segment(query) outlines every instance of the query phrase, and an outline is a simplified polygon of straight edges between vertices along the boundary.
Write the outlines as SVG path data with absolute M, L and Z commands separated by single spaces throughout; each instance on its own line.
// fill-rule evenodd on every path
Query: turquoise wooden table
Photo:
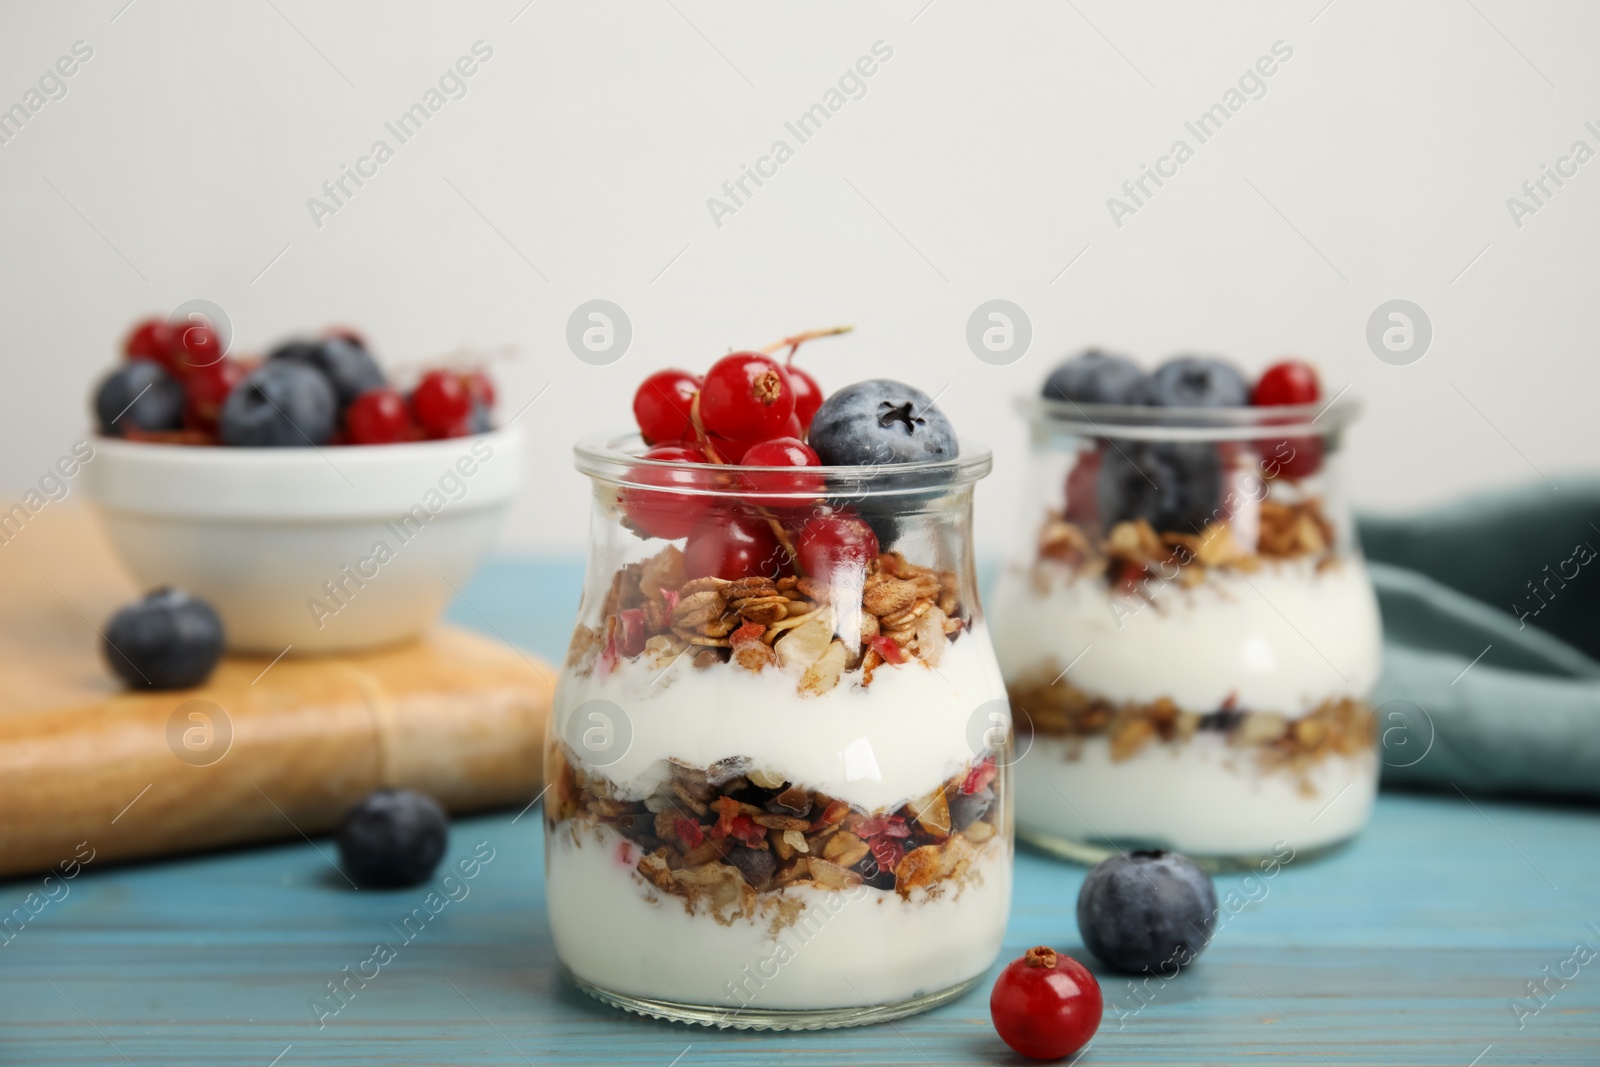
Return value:
M 558 978 L 544 908 L 538 809 L 456 821 L 448 859 L 494 852 L 467 890 L 404 944 L 394 930 L 428 891 L 353 892 L 332 865 L 329 841 L 298 842 L 174 861 L 86 871 L 0 947 L 0 1065 L 240 1065 L 250 1067 L 352 1064 L 622 1064 L 649 1067 L 773 1064 L 1019 1064 L 993 1033 L 987 1013 L 988 981 L 961 1000 L 922 1016 L 865 1029 L 791 1034 L 717 1032 L 644 1020 L 600 1006 Z M 1235 899 L 1203 960 L 1171 982 L 1137 985 L 1099 971 L 1108 1006 L 1101 1032 L 1077 1062 L 1085 1064 L 1600 1064 L 1600 815 L 1592 810 L 1386 793 L 1358 843 L 1325 859 L 1289 864 L 1272 880 L 1219 877 L 1219 896 Z M 555 659 L 562 654 L 580 575 L 574 566 L 500 562 L 484 570 L 452 610 L 453 617 Z M 1005 959 L 1039 943 L 1082 953 L 1072 913 L 1082 870 L 1025 852 L 1020 857 Z M 399 945 L 397 955 L 344 1001 L 331 999 L 327 985 L 362 967 L 380 940 Z M 0 884 L 0 915 L 40 888 L 37 878 Z

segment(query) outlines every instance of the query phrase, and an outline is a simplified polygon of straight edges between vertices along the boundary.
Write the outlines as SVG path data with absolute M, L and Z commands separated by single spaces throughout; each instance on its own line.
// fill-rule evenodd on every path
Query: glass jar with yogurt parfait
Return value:
M 1095 863 L 1117 849 L 1174 848 L 1214 867 L 1242 866 L 1290 848 L 1300 857 L 1354 836 L 1368 819 L 1378 779 L 1375 720 L 1369 701 L 1380 667 L 1380 620 L 1340 480 L 1343 434 L 1358 410 L 1352 401 L 1273 407 L 1161 408 L 1029 399 L 1024 404 L 1032 439 L 1031 497 L 1021 546 L 1000 577 L 993 603 L 995 641 L 1018 730 L 1018 836 L 1069 858 Z
M 970 988 L 997 957 L 1009 910 L 1012 850 L 1004 687 L 979 607 L 970 546 L 973 484 L 991 469 L 988 452 L 966 450 L 956 459 L 885 467 L 746 467 L 645 460 L 637 437 L 581 443 L 576 466 L 594 482 L 591 547 L 579 618 L 559 684 L 546 749 L 546 890 L 555 946 L 564 969 L 581 989 L 612 1005 L 665 1019 L 739 1028 L 821 1028 L 881 1021 L 932 1007 Z

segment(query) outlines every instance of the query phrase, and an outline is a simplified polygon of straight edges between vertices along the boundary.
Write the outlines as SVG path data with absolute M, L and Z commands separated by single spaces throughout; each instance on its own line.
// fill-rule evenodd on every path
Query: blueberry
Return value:
M 200 685 L 210 676 L 222 653 L 224 642 L 223 626 L 217 614 L 207 603 L 180 590 L 161 588 L 118 610 L 104 628 L 103 653 L 111 669 L 131 687 L 143 689 L 180 689 Z
M 870 888 L 888 891 L 894 890 L 896 885 L 896 877 L 893 871 L 882 868 L 870 852 L 851 869 L 862 877 L 864 885 Z
M 251 447 L 291 447 L 324 444 L 333 432 L 337 415 L 336 393 L 325 374 L 309 364 L 289 359 L 273 359 L 264 364 L 232 390 L 224 403 L 219 420 L 220 437 L 224 444 Z
M 1169 851 L 1137 851 L 1105 860 L 1090 871 L 1082 885 L 1077 904 L 1077 921 L 1084 944 L 1106 967 L 1129 974 L 1158 973 L 1167 976 L 1196 959 L 1208 944 L 1217 914 L 1217 896 L 1211 878 L 1186 856 Z
M 316 341 L 297 340 L 285 343 L 273 351 L 268 359 L 297 361 L 311 365 L 325 374 L 336 390 L 340 408 L 346 406 L 362 392 L 387 385 L 385 375 L 371 355 L 362 347 L 344 338 L 328 338 Z
M 1057 365 L 1044 384 L 1041 394 L 1047 399 L 1099 404 L 1141 404 L 1144 373 L 1128 358 L 1094 349 L 1090 349 Z
M 1157 368 L 1145 382 L 1142 390 L 1143 402 L 1151 406 L 1193 408 L 1242 407 L 1249 404 L 1250 388 L 1238 371 L 1228 363 L 1218 360 L 1193 357 L 1175 357 Z
M 97 389 L 94 404 L 100 432 L 108 436 L 122 436 L 127 429 L 155 432 L 181 429 L 184 397 L 181 384 L 156 363 L 146 360 L 133 360 L 119 367 L 104 378 Z
M 448 819 L 442 807 L 430 797 L 412 790 L 385 788 L 371 793 L 346 815 L 337 833 L 342 865 L 353 881 L 362 888 L 396 888 L 417 885 L 430 877 L 443 856 L 448 842 Z
M 949 420 L 927 395 L 914 387 L 890 380 L 874 379 L 847 386 L 833 393 L 814 414 L 807 441 L 825 464 L 850 466 L 907 463 L 952 458 L 958 454 L 958 440 Z
M 993 791 L 985 787 L 981 792 L 970 794 L 959 794 L 949 799 L 948 805 L 953 829 L 963 830 L 986 814 L 992 805 L 995 798 Z
M 469 417 L 469 432 L 473 434 L 482 434 L 491 432 L 493 428 L 488 406 L 480 402 L 475 402 Z
M 1222 463 L 1214 446 L 1205 442 L 1141 442 L 1125 440 L 1103 452 L 1097 477 L 1096 498 L 1101 523 L 1107 529 L 1122 521 L 1147 520 L 1155 530 L 1190 534 L 1200 532 L 1220 509 L 1222 490 Z
M 727 861 L 741 872 L 748 883 L 756 889 L 761 889 L 772 879 L 776 866 L 776 860 L 771 851 L 767 849 L 754 849 L 741 845 L 735 845 L 726 856 Z
M 1246 713 L 1240 710 L 1229 708 L 1224 708 L 1217 711 L 1202 715 L 1198 724 L 1198 729 L 1223 733 L 1228 733 L 1239 727 L 1246 717 Z

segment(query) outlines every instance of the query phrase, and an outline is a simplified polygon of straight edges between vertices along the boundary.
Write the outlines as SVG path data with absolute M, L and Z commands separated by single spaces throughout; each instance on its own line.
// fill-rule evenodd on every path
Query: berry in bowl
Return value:
M 991 467 L 988 452 L 960 446 L 950 421 L 920 389 L 887 380 L 864 381 L 825 397 L 808 376 L 761 353 L 737 352 L 715 362 L 703 376 L 674 370 L 649 376 L 634 399 L 641 435 L 580 443 L 576 465 L 594 484 L 589 567 L 572 644 L 559 681 L 546 752 L 546 895 L 558 958 L 578 986 L 608 1004 L 657 1017 L 716 1026 L 787 1029 L 857 1025 L 924 1010 L 971 987 L 997 956 L 1008 913 L 1011 863 L 1007 733 L 995 731 L 984 710 L 1004 709 L 1004 690 L 978 603 L 970 541 L 972 487 Z
M 282 344 L 262 360 L 231 356 L 209 325 L 152 319 L 138 324 L 125 341 L 122 361 L 101 380 L 91 401 L 99 433 L 87 484 L 116 552 L 141 585 L 186 588 L 213 605 L 223 622 L 229 650 L 272 655 L 367 648 L 413 638 L 426 630 L 471 575 L 520 479 L 520 437 L 514 427 L 493 428 L 494 386 L 481 367 L 430 368 L 404 393 L 396 387 L 360 336 L 346 329 Z
M 1019 836 L 1086 863 L 1132 848 L 1178 849 L 1216 867 L 1250 861 L 1288 843 L 1304 855 L 1357 834 L 1370 813 L 1378 775 L 1371 696 L 1380 662 L 1380 620 L 1339 477 L 1343 433 L 1357 412 L 1353 401 L 1324 399 L 1315 370 L 1299 360 L 1272 365 L 1252 386 L 1230 363 L 1178 357 L 1146 374 L 1128 359 L 1091 350 L 1056 367 L 1039 398 L 1023 404 L 1031 426 L 1033 502 L 1021 548 L 1002 573 L 994 598 L 996 645 L 1027 756 L 1016 766 Z

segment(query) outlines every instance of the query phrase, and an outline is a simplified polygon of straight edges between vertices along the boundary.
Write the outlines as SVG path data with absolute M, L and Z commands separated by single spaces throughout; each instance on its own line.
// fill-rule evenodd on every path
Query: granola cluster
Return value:
M 1144 519 L 1119 522 L 1101 539 L 1089 531 L 1056 513 L 1046 520 L 1039 535 L 1038 558 L 1066 564 L 1076 574 L 1104 575 L 1107 581 L 1134 592 L 1147 578 L 1158 577 L 1191 588 L 1203 582 L 1209 570 L 1255 572 L 1266 562 L 1310 559 L 1325 567 L 1334 561 L 1335 530 L 1323 513 L 1320 498 L 1310 497 L 1296 503 L 1264 498 L 1253 513 L 1257 526 L 1253 549 L 1241 543 L 1229 522 L 1209 522 L 1200 533 L 1158 532 Z
M 1042 676 L 1037 680 L 1008 687 L 1011 704 L 1018 712 L 1018 732 L 1075 739 L 1105 736 L 1114 763 L 1131 759 L 1153 743 L 1186 743 L 1202 732 L 1217 732 L 1241 750 L 1253 750 L 1263 772 L 1286 771 L 1297 777 L 1303 790 L 1309 791 L 1309 771 L 1321 761 L 1335 755 L 1347 757 L 1372 750 L 1376 742 L 1376 717 L 1367 702 L 1351 698 L 1330 698 L 1306 716 L 1292 720 L 1275 712 L 1247 711 L 1228 706 L 1206 714 L 1180 709 L 1167 697 L 1144 703 L 1118 703 L 1088 694 L 1064 681 L 1052 682 Z
M 636 872 L 657 891 L 682 898 L 690 914 L 709 914 L 725 926 L 740 918 L 771 920 L 776 928 L 796 920 L 805 900 L 783 891 L 800 884 L 833 891 L 864 887 L 905 898 L 942 896 L 981 876 L 973 862 L 1000 831 L 999 770 L 993 756 L 979 760 L 932 791 L 891 810 L 871 812 L 761 770 L 736 757 L 703 769 L 670 761 L 670 774 L 652 796 L 636 801 L 618 799 L 609 780 L 587 772 L 558 747 L 545 810 L 550 833 L 565 824 L 579 848 L 607 825 L 637 848 Z
M 810 577 L 749 577 L 731 581 L 715 577 L 685 578 L 682 550 L 670 545 L 648 559 L 626 565 L 615 574 L 603 607 L 601 628 L 578 625 L 566 663 L 580 675 L 610 670 L 618 659 L 645 657 L 661 670 L 685 654 L 700 669 L 727 662 L 756 674 L 773 665 L 795 670 L 800 695 L 819 696 L 835 687 L 846 672 L 860 670 L 859 685 L 870 685 L 877 666 L 915 661 L 937 667 L 947 643 L 957 638 L 967 625 L 956 573 L 914 565 L 897 552 L 882 553 L 868 562 L 859 591 L 853 584 L 833 586 Z

